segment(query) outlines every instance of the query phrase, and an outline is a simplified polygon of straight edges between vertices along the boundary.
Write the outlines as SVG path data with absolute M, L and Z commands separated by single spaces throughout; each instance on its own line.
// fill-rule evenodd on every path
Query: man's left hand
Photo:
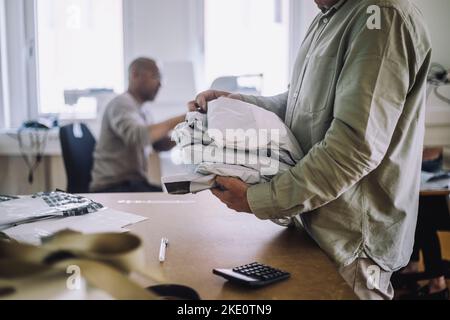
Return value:
M 238 212 L 253 213 L 249 205 L 247 197 L 247 191 L 250 186 L 238 179 L 234 178 L 217 177 L 216 182 L 219 188 L 213 189 L 212 193 L 231 209 Z

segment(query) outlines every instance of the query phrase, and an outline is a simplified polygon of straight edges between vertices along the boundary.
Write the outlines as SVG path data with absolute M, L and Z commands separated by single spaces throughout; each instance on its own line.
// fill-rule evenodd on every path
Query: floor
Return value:
M 446 260 L 450 260 L 450 232 L 443 232 L 439 234 L 441 242 L 441 247 L 443 258 Z M 396 296 L 400 295 L 406 292 L 399 290 L 396 292 Z M 450 279 L 447 279 L 447 285 L 450 289 Z M 426 285 L 426 280 L 425 282 L 421 282 L 420 285 Z M 421 267 L 421 271 L 423 271 L 423 264 Z

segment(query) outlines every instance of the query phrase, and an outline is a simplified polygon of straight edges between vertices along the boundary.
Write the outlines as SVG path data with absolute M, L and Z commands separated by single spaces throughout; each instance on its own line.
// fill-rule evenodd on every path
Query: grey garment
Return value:
M 207 115 L 199 112 L 191 112 L 187 114 L 185 122 L 178 124 L 174 129 L 172 133 L 171 138 L 176 144 L 180 148 L 193 145 L 208 145 L 212 143 L 211 139 L 206 132 L 207 130 Z
M 237 167 L 243 167 L 241 168 L 236 168 L 237 172 L 243 170 L 248 169 L 252 172 L 257 172 L 259 177 L 257 181 L 241 179 L 247 183 L 253 184 L 269 180 L 279 173 L 289 170 L 294 164 L 284 162 L 283 159 L 286 158 L 290 159 L 286 154 L 282 157 L 278 155 L 271 157 L 267 154 L 261 153 L 253 153 L 231 149 L 219 149 L 213 144 L 206 146 L 195 144 L 197 145 L 187 146 L 176 150 L 184 165 L 191 165 L 200 166 L 201 164 L 208 163 L 208 167 L 215 165 L 219 167 L 223 164 L 227 164 L 230 168 Z M 237 176 L 234 174 L 230 176 Z
M 394 297 L 394 290 L 390 280 L 393 273 L 382 270 L 374 261 L 369 258 L 360 257 L 351 264 L 349 266 L 341 267 L 339 271 L 341 275 L 347 283 L 353 290 L 360 300 L 392 300 Z
M 207 175 L 214 174 L 224 176 L 241 178 L 245 182 L 249 184 L 256 184 L 268 181 L 279 173 L 287 171 L 303 157 L 303 153 L 297 141 L 285 124 L 275 115 L 254 105 L 237 100 L 225 98 L 221 98 L 210 102 L 207 115 L 196 112 L 192 112 L 187 115 L 186 121 L 178 125 L 172 134 L 172 140 L 176 142 L 180 160 L 187 165 L 197 165 L 196 173 Z
M 271 98 L 242 96 L 244 100 L 276 113 L 289 127 L 307 155 L 292 169 L 275 177 L 271 182 L 249 187 L 248 200 L 254 214 L 261 219 L 272 219 L 297 216 L 314 239 L 340 266 L 348 266 L 364 253 L 386 271 L 396 271 L 407 264 L 412 253 L 417 216 L 420 185 L 420 172 L 424 135 L 426 79 L 431 57 L 430 39 L 419 10 L 407 0 L 343 0 L 326 13 L 318 15 L 307 34 L 299 53 L 288 93 Z M 381 29 L 369 29 L 367 9 L 372 4 L 380 8 Z
M 140 104 L 128 93 L 124 93 L 110 102 L 106 109 L 103 120 L 100 137 L 94 155 L 94 165 L 92 176 L 91 191 L 95 192 L 128 181 L 147 181 L 147 172 L 148 160 L 146 148 L 151 148 L 151 143 L 149 133 L 149 125 L 151 125 L 142 109 Z
M 265 177 L 261 175 L 260 171 L 247 167 L 237 165 L 233 165 L 222 163 L 212 163 L 204 162 L 196 168 L 196 173 L 207 175 L 213 174 L 216 176 L 228 177 L 232 177 L 240 179 L 248 184 L 256 184 L 266 182 Z
M 178 125 L 172 134 L 172 139 L 176 142 L 179 159 L 190 169 L 183 175 L 162 177 L 162 181 L 166 192 L 174 194 L 194 193 L 210 189 L 215 187 L 215 176 L 221 176 L 238 178 L 251 185 L 270 181 L 276 174 L 287 171 L 300 160 L 303 154 L 295 138 L 283 122 L 275 115 L 254 105 L 231 99 L 222 98 L 210 103 L 207 115 L 194 112 L 188 114 L 184 123 Z M 233 128 L 237 131 L 230 132 Z

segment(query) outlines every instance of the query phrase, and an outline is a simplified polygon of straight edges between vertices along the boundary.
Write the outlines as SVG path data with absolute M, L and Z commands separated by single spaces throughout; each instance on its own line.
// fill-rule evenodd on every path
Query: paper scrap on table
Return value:
M 11 228 L 3 231 L 7 236 L 20 242 L 36 245 L 41 244 L 41 238 L 50 236 L 60 231 L 69 229 L 75 231 L 87 234 L 100 233 L 107 233 L 111 232 L 118 233 L 128 232 L 130 230 L 124 228 L 131 225 L 147 220 L 147 218 L 133 214 L 118 211 L 110 209 L 106 209 L 83 216 L 79 216 L 55 219 L 26 224 Z

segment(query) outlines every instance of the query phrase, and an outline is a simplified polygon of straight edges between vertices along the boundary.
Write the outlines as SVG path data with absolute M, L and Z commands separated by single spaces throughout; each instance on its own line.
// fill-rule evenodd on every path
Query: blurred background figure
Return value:
M 147 179 L 147 171 L 148 157 L 153 150 L 160 151 L 170 150 L 174 146 L 168 137 L 170 131 L 179 123 L 185 120 L 184 115 L 170 119 L 161 123 L 154 124 L 147 114 L 141 108 L 147 102 L 154 101 L 161 87 L 161 76 L 159 68 L 154 60 L 146 58 L 139 58 L 132 62 L 129 68 L 129 86 L 128 91 L 120 95 L 110 102 L 106 109 L 103 119 L 100 137 L 94 155 L 94 164 L 91 188 L 91 192 L 162 192 L 161 188 L 150 184 Z

